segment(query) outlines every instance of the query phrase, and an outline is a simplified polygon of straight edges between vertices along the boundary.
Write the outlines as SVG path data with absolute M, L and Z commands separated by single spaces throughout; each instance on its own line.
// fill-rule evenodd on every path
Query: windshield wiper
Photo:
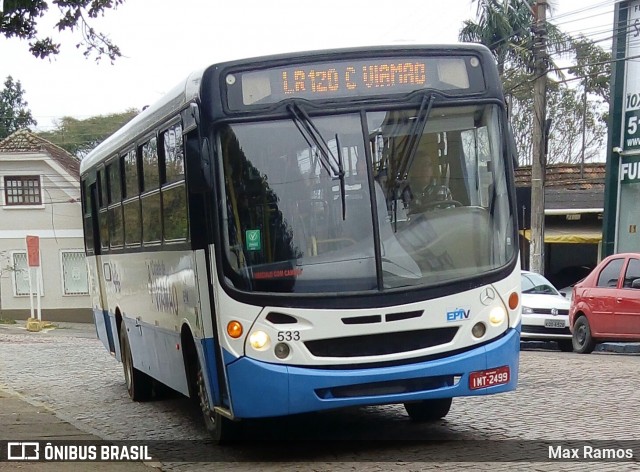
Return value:
M 298 104 L 294 103 L 286 106 L 296 126 L 305 140 L 311 148 L 315 147 L 318 153 L 319 159 L 321 164 L 333 180 L 339 180 L 339 184 L 342 207 L 342 216 L 344 221 L 346 217 L 345 186 L 345 175 L 341 150 L 337 133 L 336 136 L 337 158 L 333 153 L 315 125 L 305 111 L 298 105 Z
M 405 143 L 401 152 L 399 165 L 396 174 L 396 184 L 398 185 L 407 179 L 408 171 L 411 167 L 417 151 L 419 141 L 422 136 L 432 108 L 435 99 L 435 95 L 432 94 L 428 95 L 424 95 L 415 121 L 411 129 L 409 137 Z

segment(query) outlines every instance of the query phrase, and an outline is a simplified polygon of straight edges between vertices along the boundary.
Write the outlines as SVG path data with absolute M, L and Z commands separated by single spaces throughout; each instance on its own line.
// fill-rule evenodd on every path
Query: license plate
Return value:
M 470 374 L 469 381 L 469 388 L 472 390 L 509 383 L 510 377 L 510 371 L 509 366 L 503 366 L 498 368 L 489 370 L 473 372 Z
M 544 322 L 544 326 L 548 328 L 565 328 L 566 325 L 564 320 L 546 319 Z

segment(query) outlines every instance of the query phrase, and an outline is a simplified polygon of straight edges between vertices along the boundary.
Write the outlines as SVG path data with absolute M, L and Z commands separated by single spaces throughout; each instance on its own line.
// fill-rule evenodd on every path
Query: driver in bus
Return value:
M 436 159 L 428 159 L 426 164 L 423 168 L 424 172 L 420 177 L 423 182 L 427 182 L 422 191 L 417 197 L 414 204 L 424 210 L 431 208 L 446 208 L 450 206 L 447 202 L 454 200 L 450 188 L 442 183 L 440 166 Z

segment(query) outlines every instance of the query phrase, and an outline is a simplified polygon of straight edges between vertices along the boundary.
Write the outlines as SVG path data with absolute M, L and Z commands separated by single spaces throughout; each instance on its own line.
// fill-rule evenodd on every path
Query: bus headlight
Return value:
M 498 326 L 504 322 L 506 318 L 507 314 L 504 308 L 500 306 L 496 306 L 490 311 L 489 315 L 489 319 L 490 323 L 494 326 Z
M 250 344 L 254 349 L 258 350 L 262 350 L 268 346 L 270 342 L 270 338 L 269 338 L 268 334 L 263 331 L 256 331 L 250 334 L 249 340 Z

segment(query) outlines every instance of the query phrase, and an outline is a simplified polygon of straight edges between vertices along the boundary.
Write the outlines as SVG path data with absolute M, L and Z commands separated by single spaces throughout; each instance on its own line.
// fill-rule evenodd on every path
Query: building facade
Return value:
M 544 274 L 559 288 L 563 288 L 584 277 L 600 260 L 603 236 L 604 192 L 606 171 L 604 163 L 581 164 L 557 164 L 547 166 L 545 171 L 544 250 Z M 523 268 L 528 268 L 529 259 L 531 185 L 531 167 L 523 166 L 515 171 L 519 213 L 521 262 Z
M 19 130 L 0 142 L 0 318 L 25 319 L 31 315 L 32 305 L 37 308 L 36 290 L 40 276 L 40 302 L 42 319 L 48 321 L 91 321 L 90 299 L 88 293 L 87 269 L 85 260 L 81 213 L 79 177 L 79 160 L 61 148 L 25 130 Z M 37 236 L 39 240 L 39 255 L 40 271 L 28 268 L 26 236 Z
M 640 55 L 640 0 L 625 0 L 616 3 L 614 11 L 613 42 L 612 53 L 614 60 L 612 64 L 609 133 L 607 152 L 607 175 L 605 193 L 605 208 L 603 256 L 626 252 L 640 252 L 640 177 L 640 63 L 638 59 Z

